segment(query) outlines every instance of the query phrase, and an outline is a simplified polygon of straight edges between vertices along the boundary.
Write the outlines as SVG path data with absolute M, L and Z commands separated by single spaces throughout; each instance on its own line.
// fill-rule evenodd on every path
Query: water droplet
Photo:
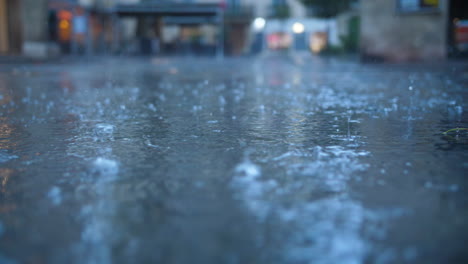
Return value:
M 115 127 L 113 125 L 109 124 L 102 123 L 96 125 L 94 130 L 96 138 L 96 141 L 113 140 L 113 135 Z
M 433 187 L 433 186 L 432 182 L 429 181 L 425 183 L 424 186 L 425 188 L 429 188 L 428 189 Z
M 93 171 L 100 174 L 105 175 L 114 175 L 118 173 L 119 169 L 118 162 L 114 160 L 113 160 L 100 157 L 93 162 Z
M 9 154 L 4 150 L 0 150 L 0 163 L 6 162 L 12 159 L 15 159 L 19 157 L 15 155 L 11 155 Z
M 453 184 L 449 186 L 449 190 L 452 192 L 457 192 L 459 189 L 458 185 L 454 184 Z
M 50 200 L 51 200 L 53 205 L 57 206 L 61 204 L 62 200 L 61 190 L 59 187 L 55 186 L 53 186 L 49 191 L 47 195 Z
M 235 171 L 236 175 L 240 177 L 239 179 L 245 180 L 247 181 L 252 180 L 259 177 L 261 174 L 261 168 L 255 164 L 248 160 L 245 160 L 245 161 L 236 166 Z

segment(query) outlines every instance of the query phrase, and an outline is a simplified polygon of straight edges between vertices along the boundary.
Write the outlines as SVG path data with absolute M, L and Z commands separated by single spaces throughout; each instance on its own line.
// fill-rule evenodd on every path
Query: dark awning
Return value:
M 120 4 L 115 7 L 115 11 L 118 15 L 123 16 L 145 16 L 150 15 L 165 16 L 169 16 L 173 17 L 176 16 L 199 17 L 211 17 L 219 15 L 221 11 L 221 6 L 217 4 L 207 4 L 185 3 L 184 4 L 178 3 L 157 3 L 154 2 L 150 3 L 126 4 Z
M 163 19 L 165 25 L 188 25 L 209 24 L 216 24 L 220 23 L 220 21 L 219 17 L 209 16 L 164 16 Z

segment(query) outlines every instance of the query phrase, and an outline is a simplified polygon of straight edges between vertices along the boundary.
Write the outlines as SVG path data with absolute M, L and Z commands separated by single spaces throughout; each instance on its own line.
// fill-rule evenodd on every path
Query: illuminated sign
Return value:
M 398 10 L 402 12 L 411 12 L 430 11 L 435 11 L 439 10 L 439 0 L 398 0 L 397 3 Z
M 422 3 L 423 6 L 430 7 L 438 7 L 439 5 L 439 0 L 423 0 Z

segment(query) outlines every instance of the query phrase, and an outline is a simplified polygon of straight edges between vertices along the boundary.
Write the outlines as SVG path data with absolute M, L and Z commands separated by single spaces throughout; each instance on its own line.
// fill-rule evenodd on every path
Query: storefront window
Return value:
M 439 0 L 397 0 L 397 7 L 398 11 L 405 13 L 418 12 L 428 12 L 439 11 Z

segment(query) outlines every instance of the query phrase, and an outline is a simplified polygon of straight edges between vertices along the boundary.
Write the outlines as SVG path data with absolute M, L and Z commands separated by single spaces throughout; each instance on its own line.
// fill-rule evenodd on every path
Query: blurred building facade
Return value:
M 309 45 L 310 36 L 316 32 L 333 32 L 333 21 L 307 19 L 307 9 L 297 0 L 21 0 L 0 0 L 0 54 L 21 54 L 31 57 L 44 58 L 60 54 L 144 53 L 142 54 L 154 54 L 164 52 L 212 53 L 221 46 L 224 54 L 239 55 L 251 52 L 253 46 L 257 43 L 257 49 L 268 47 L 269 39 L 273 48 L 279 43 L 303 49 Z M 214 19 L 202 20 L 191 17 L 190 12 L 183 16 L 179 15 L 197 5 L 203 6 L 210 5 L 220 10 L 220 15 Z M 157 6 L 160 5 L 170 6 L 181 11 L 176 17 L 160 12 L 121 13 L 119 7 L 132 8 Z M 266 26 L 260 32 L 251 26 L 255 18 L 266 19 Z M 293 26 L 298 23 L 305 29 L 300 32 L 293 33 Z
M 463 23 L 468 26 L 468 1 L 462 0 L 361 0 L 360 14 L 361 18 L 361 35 L 360 52 L 364 60 L 406 61 L 439 60 L 447 58 L 451 54 L 456 54 L 466 53 L 466 47 L 468 43 Z
M 272 50 L 283 49 L 299 51 L 310 51 L 314 53 L 318 53 L 322 52 L 330 47 L 336 47 L 340 45 L 340 41 L 337 20 L 336 18 L 319 18 L 315 16 L 313 9 L 303 5 L 300 1 L 294 0 L 271 0 L 269 1 L 264 0 L 255 2 L 257 17 L 265 18 L 265 24 L 261 29 L 257 27 L 255 21 L 253 26 L 254 36 L 252 46 L 252 51 L 257 52 L 268 50 Z
M 252 23 L 255 18 L 264 18 L 269 20 L 267 31 L 284 31 L 291 32 L 291 26 L 299 19 L 304 19 L 306 15 L 306 10 L 302 4 L 297 0 L 168 0 L 162 1 L 142 0 L 140 1 L 136 0 L 129 5 L 139 6 L 137 5 L 156 3 L 173 3 L 175 7 L 179 3 L 196 4 L 215 4 L 221 7 L 222 11 L 222 21 L 213 24 L 207 23 L 203 24 L 196 21 L 191 23 L 189 17 L 182 19 L 169 16 L 162 19 L 158 24 L 160 34 L 154 34 L 151 25 L 156 23 L 153 17 L 130 16 L 122 17 L 123 25 L 123 34 L 125 50 L 129 50 L 134 52 L 141 49 L 141 45 L 134 42 L 141 37 L 147 39 L 148 44 L 145 46 L 155 46 L 150 43 L 149 38 L 157 41 L 162 48 L 156 50 L 164 52 L 168 52 L 176 50 L 180 53 L 184 53 L 188 50 L 198 50 L 187 43 L 191 39 L 195 40 L 203 45 L 218 45 L 217 40 L 220 34 L 222 34 L 223 43 L 225 53 L 229 55 L 239 55 L 251 52 L 252 45 L 257 37 L 257 32 L 253 32 Z M 150 30 L 141 30 L 141 24 L 146 20 L 146 28 Z M 223 29 L 221 33 L 217 25 L 223 23 Z M 260 42 L 268 36 L 263 33 Z M 279 25 L 284 26 L 284 29 L 276 29 Z M 288 19 L 288 22 L 277 23 L 277 21 L 284 21 Z
M 0 0 L 0 54 L 5 55 L 25 55 L 30 57 L 41 58 L 47 57 L 57 52 L 55 47 L 49 43 L 48 34 L 48 0 Z
M 221 16 L 223 7 L 220 1 L 216 0 L 164 0 L 159 1 L 149 0 L 140 0 L 142 1 L 120 2 L 115 6 L 114 11 L 119 20 L 120 34 L 120 40 L 118 44 L 120 52 L 128 54 L 143 54 L 147 55 L 156 54 L 203 54 L 224 53 L 219 47 L 224 47 L 220 38 L 222 31 L 221 26 L 224 22 L 222 15 Z
M 95 54 L 110 53 L 114 51 L 115 47 L 114 43 L 118 37 L 118 22 L 113 10 L 114 6 L 120 2 L 127 2 L 132 0 L 49 0 L 49 40 L 59 46 L 62 54 Z
M 66 53 L 83 53 L 96 50 L 100 39 L 111 39 L 112 25 L 113 25 L 111 8 L 116 1 L 102 0 L 0 0 L 0 55 L 21 55 L 27 57 L 42 59 L 53 57 Z

